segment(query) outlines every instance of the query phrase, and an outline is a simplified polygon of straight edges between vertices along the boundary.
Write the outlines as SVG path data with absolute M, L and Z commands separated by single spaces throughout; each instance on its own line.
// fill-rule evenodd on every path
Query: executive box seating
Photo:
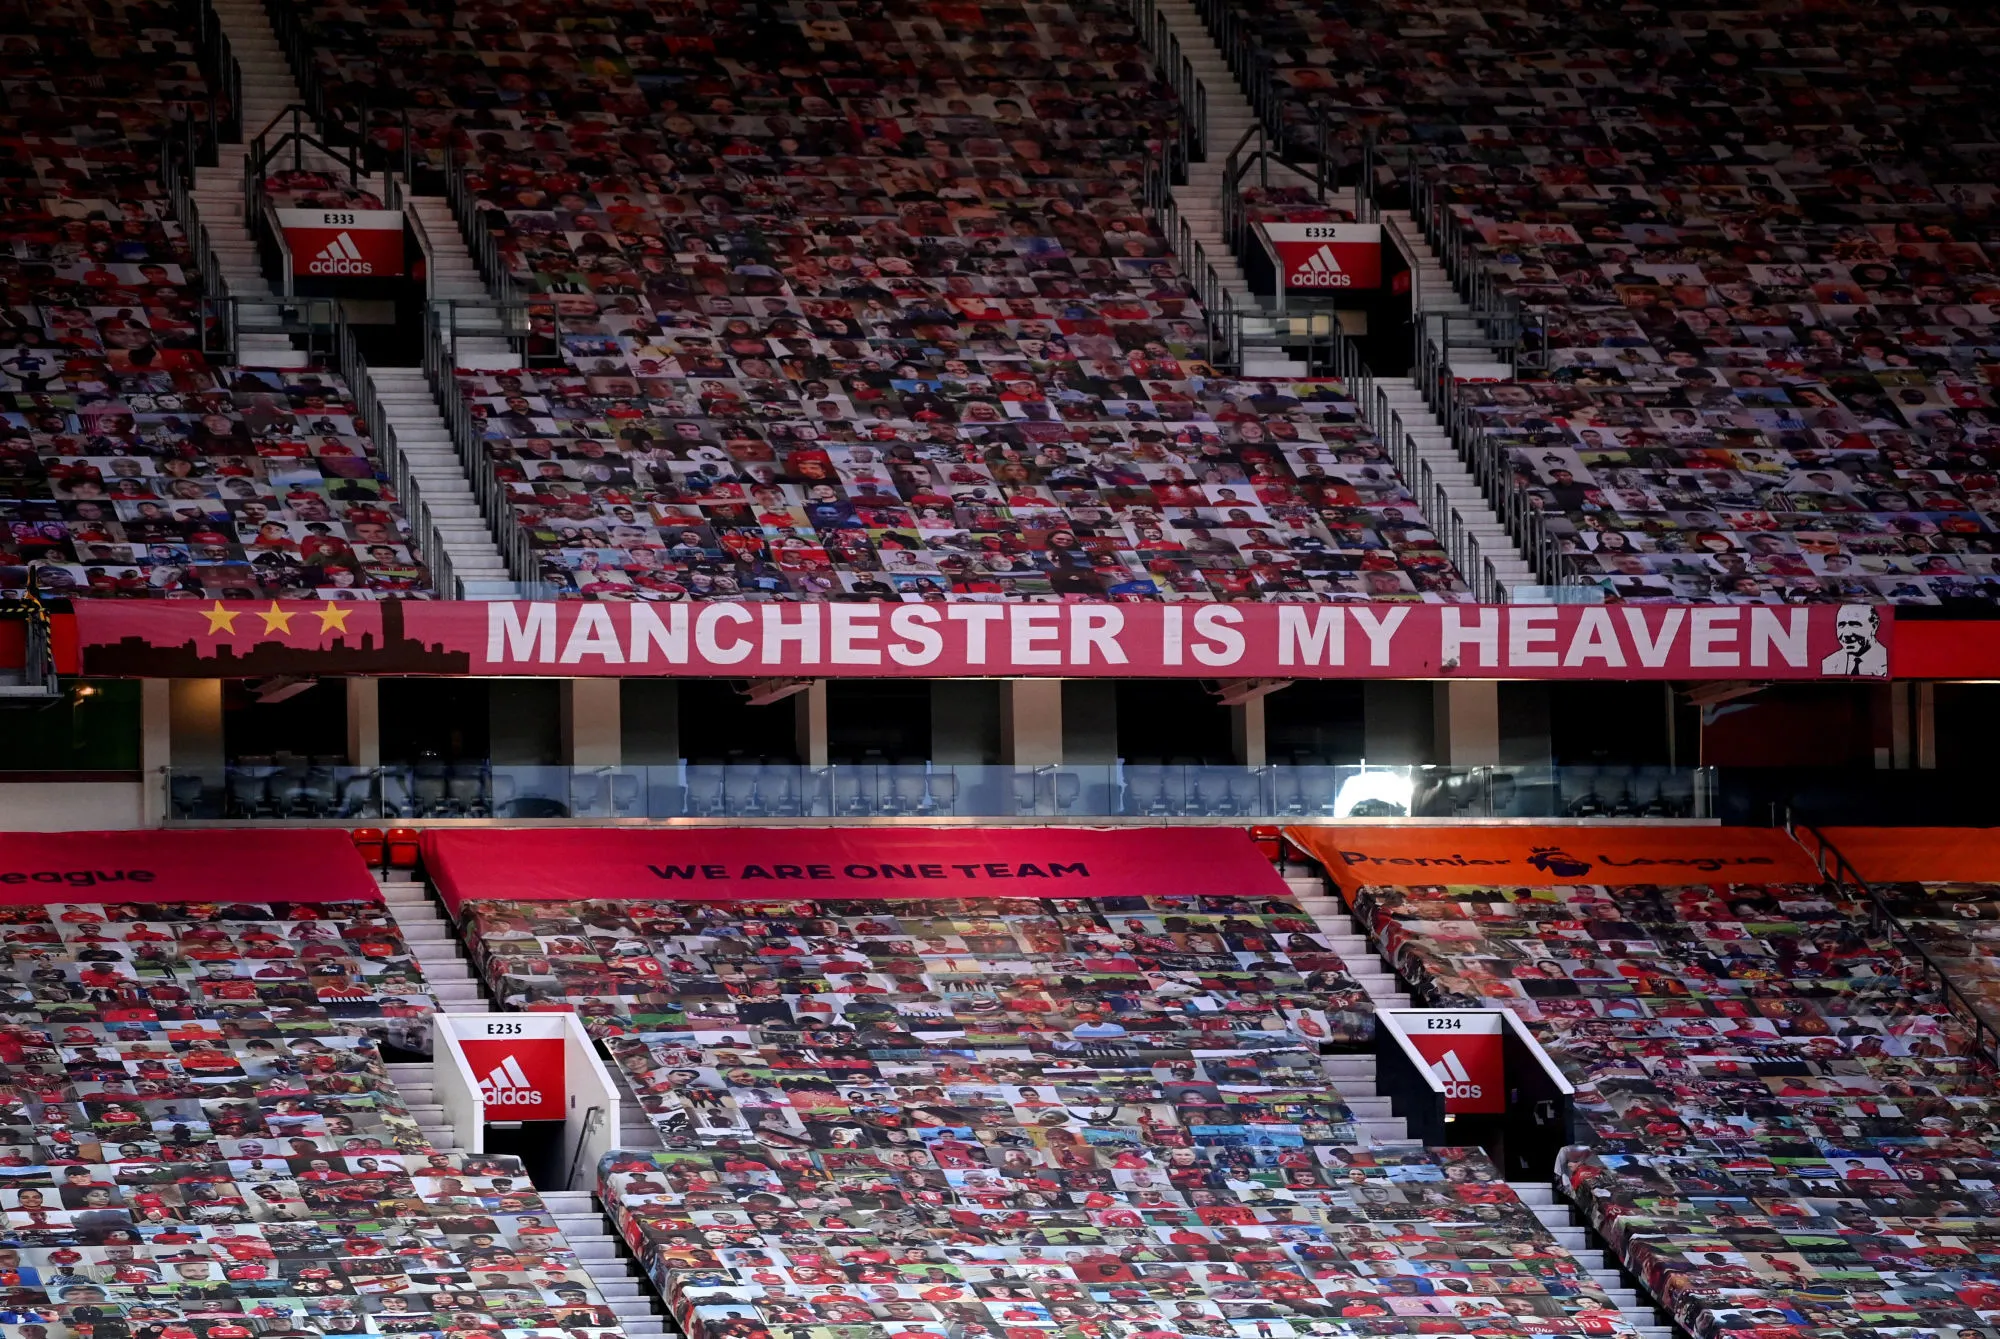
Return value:
M 1509 1006 L 1524 1018 L 1575 1083 L 1583 1136 L 1560 1173 L 1580 1209 L 1690 1334 L 1801 1333 L 1860 1326 L 1983 1327 L 1996 1246 L 1990 1138 L 2000 1124 L 1993 1068 L 1908 954 L 1865 934 L 1871 908 L 1828 886 L 1788 884 L 1574 886 L 1360 887 L 1353 899 L 1382 944 L 1437 1003 Z
M 1558 6 L 1355 3 L 1333 10 L 1286 0 L 1233 0 L 1238 30 L 1267 65 L 1292 144 L 1310 154 L 1324 123 L 1347 167 L 1363 162 L 1363 137 L 1376 135 L 1377 192 L 1392 204 L 1408 197 L 1466 265 L 1459 279 L 1518 302 L 1529 336 L 1520 382 L 1457 385 L 1476 455 L 1500 452 L 1491 476 L 1505 509 L 1537 511 L 1572 572 L 1617 599 L 1985 605 L 1996 597 L 1993 507 L 1996 221 L 1989 76 L 1995 33 L 1991 8 L 1959 5 L 1888 9 L 1838 1 L 1801 14 L 1689 2 L 1666 12 Z
M 423 159 L 458 171 L 536 323 L 548 367 L 466 370 L 458 381 L 546 581 L 568 596 L 657 599 L 1459 599 L 1465 588 L 1389 460 L 1336 382 L 1218 378 L 1209 365 L 1205 317 L 1140 198 L 1181 131 L 1172 92 L 1154 79 L 1123 6 L 1089 1 L 1018 9 L 931 4 L 892 19 L 847 3 L 751 14 L 708 5 L 586 5 L 563 13 L 495 2 L 442 15 L 376 5 L 304 5 L 318 73 L 337 117 L 368 109 L 383 147 L 401 147 L 403 108 Z

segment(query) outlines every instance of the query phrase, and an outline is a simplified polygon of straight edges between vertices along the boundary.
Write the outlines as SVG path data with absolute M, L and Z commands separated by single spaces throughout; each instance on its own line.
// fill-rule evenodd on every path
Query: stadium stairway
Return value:
M 1517 588 L 1535 583 L 1538 579 L 1455 446 L 1447 427 L 1426 402 L 1422 389 L 1411 377 L 1378 377 L 1371 380 L 1375 394 L 1358 408 L 1377 436 L 1389 441 L 1408 438 L 1419 466 L 1405 481 L 1431 525 L 1442 528 L 1453 525 L 1476 542 L 1478 556 L 1490 564 L 1496 589 L 1481 589 L 1479 574 L 1468 570 L 1464 574 L 1482 600 L 1501 601 Z M 1475 375 L 1454 366 L 1455 374 Z M 1504 368 L 1495 375 L 1506 377 Z
M 669 1329 L 648 1283 L 590 1189 L 540 1190 L 543 1200 L 582 1267 L 618 1317 L 620 1329 L 631 1339 L 664 1339 Z M 454 1132 L 445 1123 L 441 1106 L 418 1104 L 432 1097 L 430 1064 L 390 1065 L 391 1075 L 413 1112 L 422 1111 L 420 1125 L 433 1146 L 446 1152 L 460 1148 Z M 594 1180 L 594 1167 L 583 1173 Z
M 621 1127 L 619 1145 L 620 1149 L 641 1150 L 661 1149 L 665 1146 L 659 1132 L 647 1118 L 625 1072 L 618 1065 L 607 1062 L 607 1069 L 619 1091 L 621 1102 Z
M 1187 181 L 1172 188 L 1176 208 L 1236 312 L 1242 313 L 1242 371 L 1245 376 L 1297 377 L 1306 375 L 1306 364 L 1278 348 L 1280 326 L 1260 298 L 1250 290 L 1240 263 L 1223 232 L 1222 200 L 1229 157 L 1256 122 L 1255 111 L 1190 0 L 1159 0 L 1158 11 L 1206 91 L 1206 121 L 1203 160 L 1186 165 Z M 1312 185 L 1311 179 L 1271 163 L 1274 184 Z M 1352 208 L 1352 191 L 1329 199 L 1329 206 Z M 1196 257 L 1181 255 L 1182 269 L 1195 278 Z M 1178 248 L 1181 239 L 1169 236 L 1168 241 Z
M 1587 1229 L 1576 1223 L 1570 1206 L 1557 1200 L 1552 1185 L 1524 1182 L 1508 1183 L 1554 1238 L 1574 1255 L 1589 1277 L 1603 1288 L 1641 1339 L 1673 1339 L 1673 1332 L 1649 1302 L 1641 1297 L 1614 1257 L 1589 1243 Z M 1381 1008 L 1411 1007 L 1411 999 L 1399 978 L 1324 879 L 1311 876 L 1286 875 L 1286 884 L 1374 1003 Z M 1331 1080 L 1352 1106 L 1362 1085 L 1374 1093 L 1374 1056 L 1336 1055 L 1323 1062 Z M 1385 1112 L 1389 1099 L 1381 1098 Z
M 387 447 L 393 444 L 417 487 L 449 572 L 436 573 L 445 597 L 478 600 L 509 598 L 515 588 L 488 521 L 469 482 L 424 369 L 415 367 L 370 367 L 368 375 L 380 406 L 381 424 L 370 425 Z
M 619 1318 L 620 1327 L 630 1339 L 665 1339 L 669 1329 L 644 1276 L 589 1189 L 541 1190 L 542 1197 L 579 1261 Z M 485 1012 L 491 1007 L 461 953 L 441 909 L 423 883 L 404 877 L 378 875 L 384 895 L 443 1009 L 454 1012 Z M 463 1149 L 436 1097 L 431 1063 L 390 1063 L 390 1078 L 430 1143 L 443 1152 Z M 638 1130 L 628 1126 L 620 1143 L 625 1148 L 661 1148 L 657 1133 L 640 1117 Z M 637 1105 L 626 1087 L 627 1111 L 636 1114 Z M 595 1168 L 586 1168 L 581 1174 L 594 1182 Z
M 453 213 L 447 196 L 407 194 L 408 215 L 424 242 L 427 268 L 427 291 L 434 313 L 450 307 L 450 318 L 441 325 L 441 335 L 453 348 L 455 366 L 466 369 L 495 370 L 522 367 L 521 357 L 504 336 L 505 317 L 470 252 L 461 223 Z
M 376 875 L 385 899 L 406 942 L 410 945 L 426 980 L 445 1011 L 485 1011 L 489 1009 L 478 981 L 473 975 L 439 903 L 429 893 L 427 885 L 408 876 L 407 870 Z
M 214 13 L 242 70 L 241 142 L 218 145 L 216 166 L 195 168 L 190 216 L 181 220 L 200 264 L 217 269 L 209 278 L 220 291 L 234 297 L 275 299 L 277 291 L 266 277 L 253 235 L 244 218 L 244 167 L 250 144 L 269 128 L 274 139 L 286 109 L 301 103 L 301 95 L 260 0 L 214 0 Z M 238 306 L 237 361 L 249 366 L 304 366 L 308 359 L 280 329 L 281 317 L 276 302 Z M 345 167 L 309 148 L 295 159 L 300 167 L 346 175 Z M 387 199 L 388 182 L 379 173 L 359 180 L 359 185 Z M 295 161 L 289 151 L 282 162 L 289 168 Z M 317 126 L 307 120 L 303 128 L 317 134 Z
M 1589 1277 L 1609 1295 L 1622 1317 L 1637 1331 L 1641 1339 L 1673 1339 L 1674 1329 L 1633 1286 L 1616 1259 L 1608 1252 L 1590 1246 L 1586 1227 L 1576 1224 L 1571 1207 L 1556 1200 L 1552 1185 L 1524 1182 L 1507 1183 L 1545 1226 L 1588 1272 Z
M 424 515 L 410 518 L 431 531 L 429 552 L 443 556 L 437 575 L 443 597 L 475 600 L 505 598 L 516 589 L 452 442 L 436 397 L 419 367 L 370 367 L 368 373 L 383 422 L 370 425 L 389 460 L 400 459 L 415 484 Z M 427 290 L 433 309 L 454 308 L 445 327 L 458 367 L 519 368 L 520 359 L 502 333 L 504 319 L 485 287 L 445 196 L 417 196 L 401 181 L 404 212 L 420 238 L 425 260 Z M 231 295 L 270 296 L 251 234 L 241 223 L 242 174 L 247 145 L 223 145 L 218 152 L 218 167 L 201 171 L 195 191 L 195 211 Z M 301 99 L 295 77 L 258 0 L 217 0 L 217 11 L 243 71 L 245 134 L 253 139 Z M 292 365 L 304 361 L 285 336 L 240 335 L 239 347 L 283 349 Z M 361 183 L 387 201 L 392 185 L 384 174 L 371 174 Z M 276 312 L 249 306 L 238 315 L 244 325 L 276 319 Z M 344 175 L 345 168 L 308 149 L 301 162 Z M 252 364 L 262 359 L 255 353 L 240 360 Z M 278 165 L 291 166 L 293 158 L 285 154 Z

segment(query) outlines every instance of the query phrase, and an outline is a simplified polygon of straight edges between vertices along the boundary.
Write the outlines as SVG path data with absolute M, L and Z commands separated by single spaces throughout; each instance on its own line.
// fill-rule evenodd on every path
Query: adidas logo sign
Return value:
M 309 273 L 333 275 L 372 275 L 374 271 L 373 263 L 364 258 L 349 232 L 342 231 L 313 257 L 307 267 Z
M 1292 286 L 1307 287 L 1347 287 L 1352 285 L 1352 278 L 1342 267 L 1335 252 L 1330 244 L 1322 244 L 1290 277 L 1289 282 Z
M 479 1084 L 482 1097 L 488 1105 L 538 1105 L 542 1100 L 541 1094 L 527 1077 L 515 1056 L 509 1055 L 501 1064 L 493 1068 Z
M 1470 1081 L 1470 1075 L 1454 1049 L 1429 1066 L 1431 1072 L 1442 1082 L 1447 1098 L 1474 1099 L 1483 1096 L 1483 1086 Z

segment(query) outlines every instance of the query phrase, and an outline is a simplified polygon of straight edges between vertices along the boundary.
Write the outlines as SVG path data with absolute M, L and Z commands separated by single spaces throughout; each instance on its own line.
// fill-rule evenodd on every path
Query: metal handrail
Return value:
M 1205 361 L 1214 367 L 1233 361 L 1234 344 L 1229 337 L 1233 302 L 1215 265 L 1209 260 L 1204 246 L 1194 236 L 1190 224 L 1181 215 L 1173 192 L 1172 169 L 1164 153 L 1156 153 L 1148 166 L 1143 187 L 1145 209 L 1154 218 L 1177 257 L 1184 282 L 1201 309 L 1204 323 Z
M 1509 594 L 1493 561 L 1486 555 L 1473 525 L 1481 518 L 1468 517 L 1453 500 L 1420 448 L 1414 430 L 1391 404 L 1387 392 L 1362 357 L 1355 342 L 1330 322 L 1332 371 L 1347 390 L 1364 422 L 1383 445 L 1424 521 L 1475 599 L 1482 603 L 1503 603 Z
M 336 364 L 391 482 L 396 501 L 400 503 L 412 545 L 429 576 L 432 587 L 444 598 L 462 598 L 437 524 L 423 498 L 421 486 L 401 448 L 393 425 L 389 422 L 354 331 L 342 309 L 336 309 Z
M 1603 586 L 1602 576 L 1584 571 L 1549 527 L 1549 514 L 1536 505 L 1529 491 L 1515 485 L 1507 446 L 1488 430 L 1479 412 L 1460 398 L 1449 360 L 1451 347 L 1478 348 L 1498 353 L 1511 362 L 1519 339 L 1508 334 L 1508 317 L 1441 314 L 1430 318 L 1438 323 L 1438 338 L 1419 330 L 1415 379 L 1425 398 L 1443 422 L 1458 455 L 1472 475 L 1495 513 L 1542 584 L 1553 587 Z M 1453 323 L 1472 324 L 1474 335 L 1453 335 Z M 1487 333 L 1496 324 L 1501 332 L 1498 336 Z
M 447 146 L 444 169 L 446 198 L 465 242 L 488 290 L 500 304 L 507 305 L 519 301 L 522 295 L 519 286 L 504 259 L 499 242 L 469 183 L 470 166 L 459 157 L 455 147 Z
M 1419 345 L 1425 343 L 1421 335 L 1422 315 L 1423 309 L 1419 258 L 1414 243 L 1405 233 L 1401 222 L 1395 214 L 1380 214 L 1379 219 L 1385 233 L 1406 263 L 1409 276 L 1409 294 L 1412 313 L 1418 313 Z
M 1207 97 L 1205 85 L 1194 73 L 1192 62 L 1184 52 L 1165 14 L 1158 8 L 1158 0 L 1128 0 L 1140 44 L 1153 59 L 1155 65 L 1173 91 L 1182 111 L 1175 137 L 1177 165 L 1204 160 L 1206 151 Z
M 318 125 L 324 125 L 326 100 L 324 85 L 314 58 L 314 44 L 300 6 L 289 0 L 264 0 L 264 7 L 274 36 L 301 95 L 308 116 Z
M 447 301 L 430 303 L 425 329 L 424 370 L 466 476 L 513 581 L 530 588 L 544 585 L 530 532 L 515 513 L 513 502 L 488 456 L 484 440 L 456 379 L 457 365 L 452 353 L 460 336 L 459 313 L 463 309 L 495 311 L 504 336 L 525 345 L 532 336 L 534 311 L 524 306 L 493 303 L 464 304 Z M 526 318 L 520 336 L 511 329 L 510 315 L 519 312 Z
M 1900 949 L 1915 956 L 1934 980 L 1952 1015 L 1970 1028 L 1985 1060 L 2000 1065 L 2000 1023 L 1980 1003 L 1958 986 L 1952 976 L 1890 908 L 1874 884 L 1863 877 L 1823 833 L 1813 825 L 1798 823 L 1788 808 L 1784 821 L 1785 831 L 1813 858 L 1821 877 L 1841 888 L 1858 892 L 1870 906 L 1872 932 L 1893 939 Z M 1810 846 L 1801 836 L 1801 832 L 1812 839 Z
M 275 207 L 267 197 L 263 197 L 260 219 L 276 251 L 280 276 L 280 296 L 290 298 L 295 296 L 296 279 L 290 241 L 285 230 L 278 220 Z
M 193 258 L 197 286 L 204 295 L 222 295 L 224 285 L 220 265 L 205 224 L 200 218 L 198 204 L 193 194 L 193 170 L 180 156 L 168 150 L 161 153 L 160 180 L 175 217 L 181 221 L 184 240 Z
M 418 210 L 412 209 L 406 211 L 406 224 L 414 233 L 425 268 L 425 299 L 428 303 L 436 298 L 437 246 L 430 236 Z
M 1385 443 L 1392 461 L 1417 502 L 1423 517 L 1474 596 L 1481 603 L 1504 603 L 1508 593 L 1492 560 L 1486 556 L 1471 521 L 1452 500 L 1429 463 L 1422 455 L 1414 434 L 1380 388 L 1371 388 L 1376 399 L 1368 420 L 1377 437 Z

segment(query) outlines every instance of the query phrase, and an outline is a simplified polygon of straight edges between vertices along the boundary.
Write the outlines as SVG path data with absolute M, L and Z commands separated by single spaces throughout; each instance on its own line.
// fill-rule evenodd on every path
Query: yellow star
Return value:
M 332 629 L 343 634 L 347 631 L 346 622 L 352 610 L 329 600 L 323 610 L 315 611 L 321 622 L 319 630 L 322 634 Z
M 268 611 L 257 611 L 257 616 L 264 621 L 264 633 L 269 634 L 275 631 L 289 635 L 289 622 L 296 614 L 282 611 L 274 598 Z
M 240 611 L 226 609 L 218 599 L 209 610 L 199 611 L 208 621 L 207 632 L 212 635 L 219 631 L 232 635 L 234 631 L 233 624 L 235 619 L 240 616 Z

